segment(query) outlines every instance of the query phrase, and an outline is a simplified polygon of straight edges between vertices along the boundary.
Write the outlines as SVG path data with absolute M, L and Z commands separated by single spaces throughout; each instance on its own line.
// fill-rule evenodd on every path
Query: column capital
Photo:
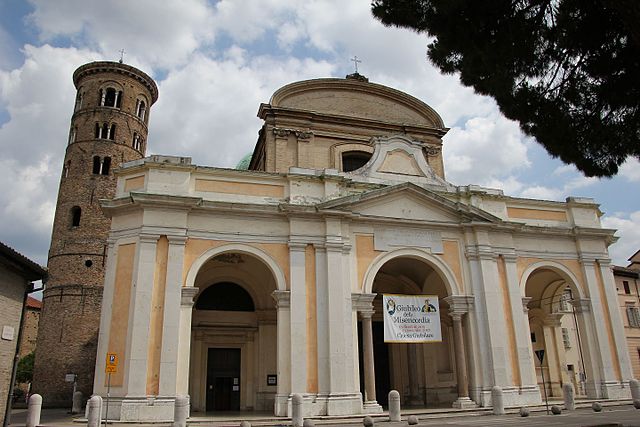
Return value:
M 175 235 L 167 235 L 167 238 L 170 245 L 178 245 L 183 246 L 187 243 L 185 242 L 189 239 L 185 236 Z
M 193 306 L 195 296 L 199 293 L 200 289 L 197 287 L 182 287 L 181 290 L 181 306 Z
M 591 311 L 591 306 L 590 299 L 586 298 L 582 298 L 580 299 L 572 299 L 571 303 L 576 313 L 587 313 Z
M 467 295 L 451 295 L 443 299 L 449 306 L 449 311 L 450 315 L 457 314 L 461 315 L 466 313 L 472 310 L 474 305 L 474 297 Z
M 531 297 L 522 297 L 523 312 L 526 314 L 529 310 L 528 304 L 532 301 L 533 298 Z
M 357 311 L 361 313 L 369 313 L 369 317 L 374 312 L 373 305 L 373 301 L 377 294 L 371 293 L 373 294 L 357 293 L 351 293 L 352 309 Z
M 272 298 L 276 301 L 276 305 L 278 309 L 283 308 L 289 308 L 290 306 L 290 291 L 276 290 L 271 293 Z
M 515 253 L 503 253 L 501 255 L 505 262 L 515 263 L 516 262 L 518 257 L 517 256 Z
M 138 236 L 140 243 L 157 243 L 158 239 L 160 238 L 160 234 L 144 233 L 142 233 Z
M 449 315 L 452 319 L 454 323 L 456 322 L 460 322 L 462 319 L 462 315 L 463 317 L 464 313 L 456 312 L 451 312 L 450 310 Z
M 290 241 L 289 240 L 288 245 L 290 252 L 302 252 L 306 250 L 307 243 L 296 241 Z
M 285 128 L 280 128 L 274 127 L 273 129 L 273 133 L 274 133 L 276 137 L 285 138 L 289 136 L 293 130 Z
M 561 325 L 561 319 L 564 314 L 565 313 L 551 313 L 547 314 L 543 322 L 544 326 L 556 327 L 560 327 Z

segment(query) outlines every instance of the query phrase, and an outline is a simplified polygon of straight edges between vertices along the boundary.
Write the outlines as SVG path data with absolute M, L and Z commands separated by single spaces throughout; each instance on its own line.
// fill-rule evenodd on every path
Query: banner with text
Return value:
M 439 305 L 437 295 L 409 295 L 383 294 L 384 341 L 391 343 L 413 343 L 436 342 L 442 341 L 441 333 Z

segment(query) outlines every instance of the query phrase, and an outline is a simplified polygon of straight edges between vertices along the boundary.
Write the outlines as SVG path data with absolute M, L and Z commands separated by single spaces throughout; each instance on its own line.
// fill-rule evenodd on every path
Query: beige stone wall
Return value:
M 626 309 L 628 307 L 632 307 L 636 308 L 640 307 L 640 295 L 638 291 L 640 288 L 640 280 L 636 278 L 617 274 L 614 269 L 614 275 L 618 299 L 618 304 L 623 322 L 624 328 L 631 365 L 635 378 L 640 378 L 640 327 L 631 327 Z M 630 293 L 625 293 L 624 282 L 627 281 Z
M 16 350 L 17 340 L 25 288 L 26 283 L 24 278 L 17 274 L 0 262 L 0 333 L 6 327 L 13 328 L 13 339 L 0 339 L 0 422 L 4 422 L 5 406 L 11 381 L 13 362 Z

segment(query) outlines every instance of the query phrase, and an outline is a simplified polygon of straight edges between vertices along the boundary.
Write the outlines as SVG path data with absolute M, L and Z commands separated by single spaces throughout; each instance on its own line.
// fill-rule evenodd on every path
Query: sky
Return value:
M 120 49 L 125 49 L 124 62 L 145 71 L 157 81 L 160 98 L 151 108 L 147 154 L 191 156 L 193 164 L 231 168 L 252 151 L 262 122 L 256 116 L 261 101 L 267 103 L 275 90 L 288 83 L 309 78 L 342 77 L 354 71 L 353 56 L 359 57 L 358 71 L 374 82 L 404 91 L 426 102 L 440 114 L 449 130 L 443 141 L 446 179 L 456 185 L 474 184 L 502 189 L 509 196 L 564 201 L 567 196 L 592 197 L 601 205 L 603 227 L 617 229 L 618 242 L 609 247 L 612 262 L 621 266 L 640 246 L 640 161 L 629 158 L 616 177 L 609 179 L 586 178 L 573 167 L 551 158 L 541 146 L 521 133 L 517 124 L 504 118 L 491 98 L 476 95 L 472 89 L 460 85 L 457 75 L 442 75 L 426 59 L 427 37 L 409 30 L 385 27 L 371 16 L 369 0 L 187 0 L 164 2 L 149 0 L 0 0 L 0 240 L 45 266 L 57 194 L 75 96 L 71 75 L 78 66 L 91 61 L 120 59 Z

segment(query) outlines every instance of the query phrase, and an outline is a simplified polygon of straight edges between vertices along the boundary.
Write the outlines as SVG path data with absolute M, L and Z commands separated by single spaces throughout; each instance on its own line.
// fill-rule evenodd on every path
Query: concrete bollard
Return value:
M 494 386 L 491 391 L 493 411 L 493 415 L 504 415 L 505 413 L 502 389 L 498 386 Z
M 401 421 L 401 414 L 400 397 L 399 392 L 395 390 L 391 390 L 388 395 L 389 413 L 389 421 Z
M 593 402 L 592 405 L 592 410 L 596 412 L 601 412 L 603 408 L 602 409 L 602 405 L 598 402 Z
M 305 419 L 303 423 L 303 427 L 315 427 L 315 422 L 313 420 L 309 419 Z
M 250 422 L 245 420 L 240 423 L 240 427 L 251 427 L 251 423 Z
M 363 419 L 363 426 L 366 427 L 373 427 L 375 423 L 374 422 L 373 418 L 369 416 L 365 416 Z
M 410 415 L 407 419 L 408 426 L 409 425 L 417 425 L 418 423 L 418 419 L 416 415 Z
M 635 409 L 640 409 L 640 399 L 637 399 L 633 400 L 633 405 Z
M 100 427 L 102 422 L 101 418 L 102 412 L 102 397 L 98 395 L 93 395 L 89 400 L 87 404 L 87 427 Z
M 636 379 L 630 379 L 629 384 L 631 392 L 632 400 L 639 400 L 640 398 L 640 382 Z
M 304 420 L 303 417 L 303 399 L 302 395 L 298 394 L 294 394 L 292 400 L 292 427 L 303 427 Z
M 72 409 L 71 413 L 73 414 L 77 414 L 81 412 L 82 410 L 82 404 L 83 396 L 82 392 L 78 391 L 77 391 L 73 393 L 72 400 Z
M 187 419 L 189 411 L 189 399 L 185 396 L 176 396 L 175 400 L 174 409 L 174 416 L 173 427 L 187 427 Z
M 551 413 L 554 415 L 560 415 L 561 413 L 561 409 L 560 407 L 556 405 L 552 405 L 551 408 Z
M 519 415 L 522 417 L 527 417 L 530 415 L 530 411 L 529 408 L 525 407 L 521 407 L 519 411 Z
M 573 384 L 569 383 L 565 383 L 563 386 L 563 393 L 565 409 L 569 411 L 574 411 L 575 409 L 575 404 L 574 391 Z
M 42 403 L 42 396 L 38 394 L 34 394 L 30 396 L 28 403 L 28 409 L 27 414 L 26 427 L 37 427 L 40 423 L 40 419 Z

